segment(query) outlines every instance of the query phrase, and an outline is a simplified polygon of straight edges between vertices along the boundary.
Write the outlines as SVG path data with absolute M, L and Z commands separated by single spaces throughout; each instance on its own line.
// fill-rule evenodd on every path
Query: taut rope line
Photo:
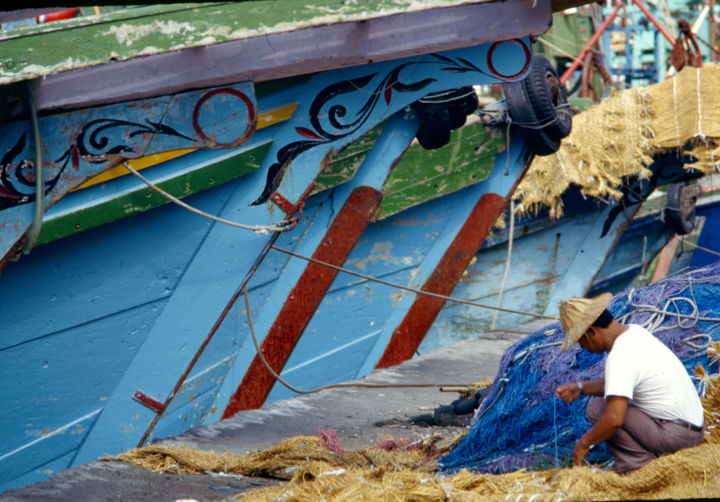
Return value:
M 417 289 L 386 281 L 309 257 L 301 255 L 289 250 L 272 245 L 272 249 L 306 261 L 330 268 L 374 282 L 410 292 L 430 296 L 448 301 L 509 313 L 531 316 L 556 321 L 558 317 L 541 314 L 492 306 Z M 168 193 L 157 186 L 143 176 L 124 161 L 122 165 L 152 189 L 172 202 L 189 211 L 217 222 L 229 225 L 238 228 L 249 230 L 260 233 L 266 233 L 270 231 L 280 232 L 288 230 L 287 223 L 283 222 L 269 226 L 254 226 L 238 223 L 215 216 L 193 207 Z

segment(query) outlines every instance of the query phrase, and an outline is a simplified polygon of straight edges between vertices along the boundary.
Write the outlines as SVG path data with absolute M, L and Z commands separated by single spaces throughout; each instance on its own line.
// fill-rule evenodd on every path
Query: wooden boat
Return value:
M 553 7 L 549 1 L 450 1 L 346 4 L 260 1 L 222 4 L 148 6 L 6 30 L 0 37 L 3 116 L 0 182 L 0 300 L 4 328 L 0 356 L 5 407 L 1 413 L 0 490 L 31 483 L 60 470 L 223 418 L 286 395 L 263 366 L 251 340 L 249 313 L 268 363 L 294 384 L 305 387 L 347 380 L 412 357 L 444 301 L 376 284 L 301 258 L 306 257 L 438 294 L 450 294 L 524 173 L 534 148 L 551 152 L 569 128 L 569 119 L 558 116 L 544 66 L 530 89 L 548 92 L 544 110 L 512 108 L 517 122 L 549 122 L 551 128 L 493 127 L 471 115 L 477 105 L 473 85 L 514 84 L 521 102 L 533 61 L 530 37 L 548 29 Z M 137 167 L 148 182 L 218 218 L 243 223 L 251 231 L 198 216 L 172 204 L 125 171 Z M 250 310 L 235 302 L 247 286 Z
M 488 305 L 500 305 L 520 311 L 555 316 L 561 299 L 579 295 L 593 296 L 607 291 L 615 294 L 627 289 L 644 285 L 652 278 L 661 251 L 674 239 L 681 235 L 683 248 L 674 253 L 667 273 L 673 273 L 689 267 L 698 268 L 717 261 L 718 244 L 715 230 L 720 203 L 715 194 L 698 200 L 694 205 L 691 216 L 684 219 L 694 221 L 691 228 L 683 230 L 668 216 L 669 206 L 665 191 L 654 192 L 655 197 L 635 208 L 628 207 L 629 222 L 625 212 L 618 213 L 609 232 L 600 237 L 613 207 L 597 200 L 583 199 L 576 187 L 563 194 L 568 210 L 562 218 L 549 218 L 546 212 L 519 220 L 514 226 L 509 272 L 505 272 L 508 260 L 508 228 L 498 231 L 487 239 L 453 292 L 453 297 Z M 447 303 L 437 317 L 418 350 L 422 354 L 483 333 L 488 337 L 493 336 L 493 330 L 508 330 L 527 321 L 526 316 L 510 312 L 498 312 L 455 303 Z M 700 186 L 693 182 L 669 184 L 672 188 Z M 677 170 L 666 184 L 687 174 Z

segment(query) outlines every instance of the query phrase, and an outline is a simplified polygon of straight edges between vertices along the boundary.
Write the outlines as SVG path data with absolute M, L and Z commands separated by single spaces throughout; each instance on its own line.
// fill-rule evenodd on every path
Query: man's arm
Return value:
M 582 382 L 582 394 L 578 383 L 571 383 L 558 386 L 556 390 L 556 396 L 567 402 L 571 402 L 579 397 L 583 394 L 600 396 L 604 395 L 604 379 L 588 381 Z
M 622 396 L 608 396 L 606 400 L 606 405 L 605 410 L 598 420 L 580 439 L 574 448 L 573 461 L 574 465 L 581 465 L 591 446 L 612 437 L 620 426 L 624 423 L 626 413 L 629 399 Z

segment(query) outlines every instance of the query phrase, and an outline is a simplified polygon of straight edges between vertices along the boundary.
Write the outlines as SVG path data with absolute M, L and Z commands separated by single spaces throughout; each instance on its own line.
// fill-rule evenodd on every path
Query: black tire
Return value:
M 478 99 L 472 87 L 463 87 L 429 95 L 415 103 L 411 106 L 422 122 L 416 136 L 421 146 L 427 149 L 437 149 L 448 144 L 450 137 L 450 131 L 459 128 L 465 124 L 467 116 L 475 111 L 478 105 Z
M 669 228 L 677 235 L 686 235 L 692 232 L 697 227 L 697 219 L 695 209 L 697 198 L 689 189 L 692 185 L 687 185 L 683 183 L 668 184 L 666 205 L 663 212 L 664 221 Z M 686 192 L 684 197 L 682 192 Z
M 447 144 L 450 139 L 450 120 L 448 108 L 445 106 L 423 106 L 421 116 L 421 124 L 416 136 L 420 144 L 426 149 L 437 149 Z
M 514 126 L 521 134 L 532 151 L 539 155 L 548 155 L 557 151 L 563 138 L 570 134 L 572 126 L 572 120 L 568 107 L 566 90 L 560 82 L 556 70 L 548 60 L 541 56 L 534 56 L 531 72 L 521 81 L 503 84 L 508 114 Z

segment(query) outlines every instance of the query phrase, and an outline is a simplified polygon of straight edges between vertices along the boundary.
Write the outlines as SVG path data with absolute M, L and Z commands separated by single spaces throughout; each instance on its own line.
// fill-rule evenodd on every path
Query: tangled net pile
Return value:
M 578 343 L 563 354 L 559 346 L 565 334 L 558 322 L 516 343 L 505 352 L 492 388 L 475 417 L 472 428 L 462 442 L 447 456 L 441 460 L 441 466 L 450 471 L 465 468 L 492 473 L 506 473 L 520 468 L 539 469 L 571 464 L 573 445 L 590 426 L 585 416 L 588 395 L 569 404 L 554 397 L 554 389 L 562 383 L 603 378 L 605 355 L 581 350 Z M 720 262 L 707 267 L 669 277 L 644 288 L 627 290 L 615 296 L 608 308 L 619 322 L 644 325 L 680 358 L 692 376 L 701 395 L 707 392 L 708 375 L 718 372 L 717 362 L 712 359 L 709 351 L 720 337 Z M 611 457 L 603 445 L 592 449 L 587 458 L 592 463 L 609 462 Z
M 597 447 L 589 457 L 600 465 L 589 467 L 555 468 L 554 430 L 557 434 L 560 464 L 569 466 L 574 442 L 589 425 L 584 418 L 585 399 L 569 405 L 552 397 L 555 385 L 569 380 L 599 378 L 603 356 L 583 355 L 576 347 L 563 354 L 558 346 L 563 335 L 560 326 L 554 324 L 507 349 L 489 396 L 481 407 L 476 422 L 465 437 L 449 445 L 436 435 L 422 442 L 388 439 L 369 448 L 344 451 L 333 431 L 321 431 L 317 437 L 292 437 L 269 449 L 250 455 L 223 455 L 190 449 L 147 446 L 115 457 L 150 470 L 186 474 L 223 473 L 274 478 L 288 482 L 235 495 L 238 500 L 268 501 L 345 500 L 373 501 L 382 500 L 442 501 L 505 500 L 526 495 L 536 501 L 599 498 L 612 500 L 705 497 L 720 494 L 720 377 L 717 373 L 720 360 L 720 328 L 716 319 L 720 318 L 720 308 L 715 299 L 720 297 L 720 263 L 666 279 L 650 286 L 616 295 L 609 308 L 621 321 L 646 325 L 678 354 L 695 379 L 705 409 L 706 441 L 699 446 L 661 457 L 638 470 L 621 475 L 601 464 L 610 458 L 605 450 Z M 437 473 L 437 466 L 444 467 L 445 473 Z M 676 312 L 690 317 L 677 317 Z
M 553 155 L 536 158 L 514 195 L 517 212 L 531 214 L 547 206 L 550 217 L 561 217 L 563 212 L 561 197 L 571 183 L 577 185 L 583 194 L 602 199 L 617 198 L 622 195 L 618 188 L 626 176 L 648 177 L 650 173 L 647 168 L 653 161 L 653 155 L 664 154 L 692 155 L 697 161 L 685 166 L 707 174 L 720 170 L 720 65 L 705 65 L 701 68 L 687 67 L 673 77 L 658 84 L 642 88 L 633 88 L 618 92 L 573 118 L 573 128 L 570 135 L 562 141 L 561 148 Z

